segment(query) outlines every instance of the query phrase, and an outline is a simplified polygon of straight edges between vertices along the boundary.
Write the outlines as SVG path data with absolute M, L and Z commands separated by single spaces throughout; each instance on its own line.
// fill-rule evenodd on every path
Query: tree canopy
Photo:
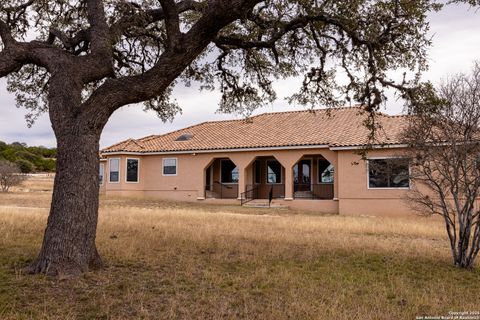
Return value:
M 170 96 L 172 86 L 181 81 L 188 85 L 197 81 L 203 89 L 219 89 L 222 93 L 220 110 L 228 112 L 236 111 L 248 114 L 254 109 L 272 101 L 277 97 L 271 84 L 277 79 L 292 76 L 304 75 L 306 81 L 290 101 L 305 105 L 332 106 L 357 101 L 375 110 L 384 99 L 383 90 L 387 86 L 413 87 L 418 78 L 414 76 L 426 69 L 426 50 L 429 45 L 427 13 L 441 7 L 432 1 L 369 1 L 363 0 L 345 1 L 277 0 L 195 1 L 191 0 L 133 1 L 68 0 L 56 1 L 34 0 L 14 0 L 0 4 L 0 33 L 3 49 L 0 54 L 0 76 L 8 76 L 8 89 L 16 94 L 17 103 L 30 111 L 30 122 L 48 108 L 47 96 L 53 80 L 52 74 L 67 69 L 76 74 L 81 90 L 81 104 L 75 108 L 93 111 L 101 104 L 109 104 L 108 114 L 126 104 L 143 102 L 163 119 L 171 119 L 180 109 Z M 386 75 L 389 70 L 412 71 L 412 78 L 391 79 Z M 345 81 L 337 81 L 336 76 L 340 76 Z
M 5 160 L 17 164 L 23 173 L 38 172 L 53 172 L 55 169 L 56 148 L 48 148 L 40 146 L 28 146 L 24 143 L 14 142 L 10 144 L 0 141 L 0 161 Z

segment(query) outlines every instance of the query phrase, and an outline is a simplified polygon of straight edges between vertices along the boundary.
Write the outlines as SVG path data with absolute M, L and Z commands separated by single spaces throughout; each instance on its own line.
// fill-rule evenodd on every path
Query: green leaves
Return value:
M 56 149 L 52 149 L 43 147 L 28 147 L 27 144 L 15 142 L 11 144 L 6 144 L 0 141 L 0 161 L 3 159 L 16 164 L 23 173 L 29 173 L 34 171 L 47 172 L 51 172 L 55 170 L 55 165 Z
M 309 106 L 321 106 L 334 107 L 355 101 L 368 106 L 368 110 L 376 110 L 385 100 L 384 89 L 390 86 L 405 92 L 418 84 L 418 77 L 402 78 L 396 81 L 387 77 L 387 72 L 398 70 L 408 70 L 415 75 L 427 69 L 426 53 L 431 42 L 427 36 L 428 24 L 425 17 L 429 11 L 441 9 L 439 5 L 430 1 L 357 1 L 344 2 L 320 1 L 263 1 L 243 20 L 237 21 L 222 32 L 215 43 L 223 51 L 217 61 L 224 99 L 221 106 L 239 101 L 245 104 L 238 96 L 242 95 L 253 104 L 273 96 L 261 85 L 271 80 L 287 77 L 301 73 L 305 74 L 305 79 L 299 91 L 288 99 L 290 103 L 296 103 Z M 249 56 L 256 55 L 255 68 L 250 68 Z M 238 90 L 240 82 L 243 88 L 256 90 Z
M 187 85 L 196 82 L 203 88 L 220 90 L 222 94 L 219 109 L 224 112 L 234 112 L 249 115 L 257 108 L 273 102 L 277 97 L 272 85 L 277 79 L 304 75 L 304 83 L 297 93 L 288 98 L 288 102 L 313 107 L 324 106 L 331 107 L 354 103 L 364 104 L 367 110 L 374 111 L 386 100 L 384 90 L 393 86 L 406 98 L 420 97 L 425 88 L 416 89 L 419 85 L 420 74 L 428 68 L 426 56 L 431 41 L 427 34 L 429 26 L 426 18 L 428 13 L 440 9 L 441 5 L 432 0 L 411 1 L 401 0 L 390 1 L 356 0 L 351 1 L 309 0 L 240 0 L 231 2 L 231 12 L 225 12 L 225 3 L 211 0 L 200 1 L 186 0 L 176 2 L 181 34 L 169 35 L 164 23 L 165 13 L 156 1 L 121 1 L 105 0 L 103 4 L 110 34 L 112 74 L 102 76 L 83 84 L 83 99 L 87 99 L 110 78 L 133 80 L 135 76 L 151 75 L 161 64 L 190 65 L 176 78 L 168 77 L 171 86 L 182 82 Z M 91 56 L 91 25 L 86 16 L 86 3 L 82 0 L 69 0 L 55 1 L 37 0 L 30 3 L 19 1 L 10 2 L 14 9 L 0 5 L 0 19 L 8 20 L 10 26 L 24 34 L 37 34 L 39 41 L 65 52 L 68 59 L 76 59 L 77 63 L 86 63 Z M 47 110 L 47 96 L 50 75 L 32 61 L 9 77 L 9 91 L 16 92 L 18 105 L 30 111 L 27 121 L 31 124 L 40 113 Z M 162 86 L 152 100 L 151 94 L 143 94 L 147 107 L 156 111 L 162 119 L 169 119 L 179 111 L 179 106 L 170 100 L 170 90 Z M 169 52 L 167 40 L 177 45 L 179 52 L 191 50 L 185 40 L 191 34 L 210 45 L 200 53 L 188 58 L 190 62 L 177 61 L 178 57 Z M 206 24 L 214 24 L 218 21 L 233 21 L 214 34 L 205 33 L 202 29 Z M 394 71 L 405 71 L 409 74 L 397 79 L 388 77 Z M 115 109 L 123 104 L 115 100 Z M 8 17 L 12 9 L 17 15 Z M 208 16 L 211 21 L 202 21 Z

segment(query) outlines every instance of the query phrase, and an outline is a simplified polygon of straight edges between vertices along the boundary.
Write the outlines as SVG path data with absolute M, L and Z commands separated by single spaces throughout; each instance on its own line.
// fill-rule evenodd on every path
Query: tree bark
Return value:
M 42 246 L 39 256 L 27 271 L 31 273 L 44 273 L 48 275 L 67 275 L 74 276 L 86 271 L 102 267 L 102 261 L 97 251 L 95 242 L 98 217 L 99 195 L 98 169 L 99 163 L 99 143 L 100 133 L 93 132 L 83 133 L 73 130 L 60 130 L 56 129 L 58 159 L 53 194 L 50 212 Z

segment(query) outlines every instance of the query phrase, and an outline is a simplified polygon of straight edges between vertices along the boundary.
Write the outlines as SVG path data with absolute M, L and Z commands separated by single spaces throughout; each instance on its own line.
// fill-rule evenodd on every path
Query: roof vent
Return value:
M 193 138 L 193 134 L 187 133 L 185 134 L 183 134 L 178 137 L 175 141 L 185 141 L 189 140 Z

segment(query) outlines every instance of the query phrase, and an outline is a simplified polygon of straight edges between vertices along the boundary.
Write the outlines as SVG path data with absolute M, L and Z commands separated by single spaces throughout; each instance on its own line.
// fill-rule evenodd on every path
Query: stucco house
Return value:
M 379 215 L 405 214 L 411 212 L 403 199 L 410 186 L 408 160 L 401 158 L 406 146 L 401 144 L 400 135 L 406 126 L 407 117 L 380 114 L 376 120 L 382 125 L 377 138 L 378 143 L 368 154 L 368 161 L 362 160 L 358 152 L 367 142 L 369 131 L 363 124 L 367 116 L 358 106 L 328 110 L 323 109 L 302 111 L 267 113 L 240 120 L 206 122 L 162 135 L 152 135 L 136 140 L 130 139 L 103 149 L 100 168 L 101 192 L 110 195 L 144 196 L 186 201 L 209 201 L 219 203 L 241 203 L 252 200 L 273 198 L 274 204 L 327 213 Z

